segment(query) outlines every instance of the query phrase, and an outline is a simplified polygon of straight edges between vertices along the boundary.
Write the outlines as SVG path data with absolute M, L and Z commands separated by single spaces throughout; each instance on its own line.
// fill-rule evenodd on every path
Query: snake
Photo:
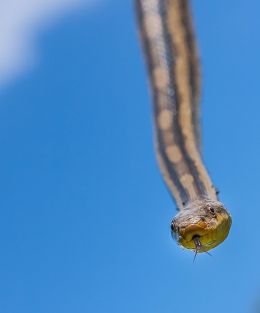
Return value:
M 201 85 L 199 57 L 194 32 L 190 0 L 135 0 L 135 7 L 139 32 L 147 67 L 153 106 L 154 133 L 157 158 L 160 170 L 167 187 L 176 203 L 178 212 L 171 222 L 171 233 L 181 247 L 192 250 L 196 254 L 206 252 L 217 246 L 225 240 L 229 233 L 232 222 L 231 214 L 219 200 L 218 191 L 214 186 L 203 161 L 201 150 L 200 101 Z

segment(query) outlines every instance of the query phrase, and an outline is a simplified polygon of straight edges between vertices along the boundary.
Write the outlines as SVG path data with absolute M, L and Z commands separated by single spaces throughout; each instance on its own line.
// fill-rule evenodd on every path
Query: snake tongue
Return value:
M 200 241 L 200 237 L 198 236 L 194 236 L 193 239 L 196 249 L 197 252 L 202 249 L 202 245 Z
M 197 255 L 200 250 L 202 249 L 202 245 L 199 238 L 201 237 L 197 236 L 194 236 L 193 239 L 194 243 L 196 248 L 194 257 L 193 262 L 194 264 Z

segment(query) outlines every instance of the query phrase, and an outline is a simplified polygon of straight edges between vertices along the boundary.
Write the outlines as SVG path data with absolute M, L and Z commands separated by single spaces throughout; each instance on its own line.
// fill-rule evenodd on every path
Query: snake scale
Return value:
M 154 122 L 157 157 L 162 175 L 167 186 L 176 202 L 179 212 L 171 222 L 171 231 L 179 244 L 183 247 L 200 253 L 205 252 L 215 247 L 225 240 L 231 227 L 231 215 L 218 199 L 218 195 L 204 164 L 200 150 L 200 125 L 199 121 L 200 81 L 200 69 L 196 44 L 194 34 L 189 0 L 135 0 L 135 5 L 140 34 L 148 70 L 150 84 L 152 93 Z

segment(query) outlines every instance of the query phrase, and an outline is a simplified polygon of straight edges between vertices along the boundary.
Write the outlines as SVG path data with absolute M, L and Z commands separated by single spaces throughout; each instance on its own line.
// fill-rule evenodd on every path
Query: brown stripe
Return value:
M 187 0 L 136 0 L 138 14 L 142 37 L 148 65 L 154 101 L 154 107 L 155 125 L 159 165 L 166 183 L 173 194 L 180 209 L 188 202 L 204 198 L 216 199 L 215 191 L 201 159 L 198 147 L 198 134 L 199 129 L 198 122 L 199 72 L 195 43 L 191 41 L 192 35 L 192 29 Z
M 179 113 L 178 120 L 182 134 L 184 139 L 185 147 L 189 156 L 198 172 L 199 178 L 198 184 L 202 184 L 204 186 L 207 193 L 212 199 L 216 199 L 215 191 L 209 176 L 203 164 L 198 150 L 196 144 L 193 125 L 192 124 L 192 95 L 189 82 L 190 80 L 190 74 L 188 64 L 189 64 L 188 60 L 189 52 L 185 40 L 185 31 L 181 22 L 181 6 L 180 2 L 184 0 L 173 0 L 169 2 L 168 15 L 168 24 L 171 31 L 171 39 L 175 50 L 176 58 L 173 76 L 175 77 L 176 91 L 178 92 L 180 101 L 179 108 Z
M 186 44 L 188 48 L 188 53 L 189 69 L 190 81 L 189 81 L 191 89 L 192 97 L 192 116 L 195 138 L 197 145 L 199 152 L 201 148 L 201 138 L 200 115 L 200 88 L 201 84 L 200 73 L 199 60 L 198 51 L 195 40 L 195 35 L 194 35 L 192 19 L 191 12 L 188 0 L 182 0 L 181 7 L 182 13 L 180 14 L 183 26 L 185 30 L 185 38 Z
M 173 86 L 170 82 L 171 77 L 170 76 L 168 61 L 167 57 L 161 57 L 165 55 L 165 41 L 163 38 L 163 34 L 154 29 L 154 25 L 150 25 L 153 31 L 147 31 L 147 27 L 150 27 L 148 21 L 156 21 L 156 25 L 162 30 L 159 20 L 155 16 L 156 11 L 162 22 L 161 16 L 153 7 L 151 11 L 151 5 L 150 1 L 141 0 L 143 1 L 137 1 L 137 7 L 139 15 L 139 20 L 142 32 L 141 33 L 146 54 L 152 87 L 154 98 L 154 112 L 155 116 L 157 147 L 160 161 L 159 164 L 166 183 L 173 194 L 176 200 L 178 207 L 181 208 L 184 202 L 187 203 L 189 199 L 189 192 L 182 185 L 180 179 L 181 174 L 179 167 L 174 167 L 170 161 L 166 154 L 166 146 L 164 142 L 164 131 L 168 130 L 178 138 L 177 131 L 173 122 L 176 118 L 174 115 L 174 108 L 171 94 Z M 146 18 L 152 15 L 153 19 L 149 18 L 147 22 Z M 157 2 L 157 11 L 159 7 L 159 2 Z M 144 15 L 144 8 L 147 9 Z M 163 82 L 159 80 L 163 77 Z

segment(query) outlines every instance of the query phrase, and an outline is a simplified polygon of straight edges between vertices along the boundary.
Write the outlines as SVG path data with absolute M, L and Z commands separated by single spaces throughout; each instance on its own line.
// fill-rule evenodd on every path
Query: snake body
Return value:
M 194 38 L 189 0 L 135 0 L 141 38 L 145 54 L 152 94 L 157 157 L 162 174 L 168 188 L 175 199 L 179 212 L 171 223 L 171 230 L 180 245 L 198 252 L 206 252 L 219 244 L 227 237 L 231 224 L 231 216 L 219 200 L 216 190 L 204 165 L 200 151 L 199 99 L 200 95 L 200 72 L 196 44 Z

